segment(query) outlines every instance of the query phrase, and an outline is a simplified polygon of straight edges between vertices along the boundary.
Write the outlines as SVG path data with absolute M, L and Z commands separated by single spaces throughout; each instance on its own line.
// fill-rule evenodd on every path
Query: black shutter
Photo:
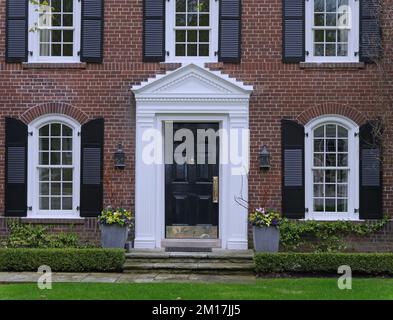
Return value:
M 305 61 L 305 0 L 283 0 L 283 62 L 298 62 Z
M 28 17 L 28 0 L 7 0 L 6 5 L 6 61 L 10 63 L 23 62 L 27 61 L 27 51 Z
M 382 192 L 383 185 L 382 180 L 381 145 L 379 139 L 377 139 L 373 133 L 375 126 L 375 124 L 369 122 L 361 126 L 360 131 L 360 160 L 359 158 L 360 166 L 360 188 L 359 192 L 360 206 L 359 211 L 360 219 L 379 219 L 383 217 Z
M 218 60 L 222 62 L 235 63 L 240 63 L 241 57 L 241 17 L 242 13 L 241 0 L 220 0 L 219 29 L 219 53 Z
M 5 144 L 6 148 L 5 153 L 5 172 L 6 176 L 5 189 L 5 215 L 12 217 L 23 217 L 27 215 L 27 152 L 28 136 L 27 125 L 19 120 L 11 118 L 6 118 L 6 127 Z
M 103 156 L 104 134 L 104 120 L 100 118 L 90 121 L 82 126 L 81 141 L 81 180 L 80 203 L 81 217 L 97 217 L 102 210 L 103 202 Z
M 366 62 L 374 62 L 378 59 L 381 54 L 382 50 L 382 45 L 381 28 L 379 18 L 380 2 L 377 0 L 360 0 L 360 60 Z
M 104 0 L 82 0 L 82 8 L 81 53 L 81 61 L 91 63 L 102 63 L 103 57 L 103 31 Z
M 160 62 L 165 61 L 165 0 L 144 0 L 144 17 L 143 28 L 144 26 L 143 35 L 143 62 Z
M 283 216 L 288 218 L 299 219 L 305 217 L 305 201 L 304 172 L 304 145 L 305 135 L 303 126 L 291 120 L 282 120 L 282 206 Z

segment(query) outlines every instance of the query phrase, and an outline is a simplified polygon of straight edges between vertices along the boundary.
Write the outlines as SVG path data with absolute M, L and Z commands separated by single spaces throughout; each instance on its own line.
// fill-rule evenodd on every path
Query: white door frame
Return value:
M 220 187 L 219 210 L 219 236 L 223 249 L 242 250 L 248 248 L 248 211 L 236 203 L 235 198 L 242 192 L 243 198 L 247 201 L 248 191 L 248 183 L 244 175 L 248 173 L 249 151 L 249 99 L 252 88 L 218 73 L 214 73 L 195 65 L 188 65 L 163 76 L 159 76 L 155 79 L 133 88 L 136 102 L 136 143 L 135 166 L 135 238 L 134 247 L 146 249 L 161 248 L 161 243 L 165 238 L 165 166 L 163 162 L 164 155 L 163 122 L 168 121 L 216 122 L 220 123 L 220 128 L 226 129 L 229 134 L 227 141 L 228 150 L 223 150 L 225 142 L 220 139 Z M 242 155 L 241 162 L 231 161 L 222 161 L 226 155 L 232 161 L 232 154 L 241 149 L 245 150 Z M 235 134 L 246 134 L 246 139 L 235 141 Z M 153 161 L 146 161 L 146 154 L 154 154 Z

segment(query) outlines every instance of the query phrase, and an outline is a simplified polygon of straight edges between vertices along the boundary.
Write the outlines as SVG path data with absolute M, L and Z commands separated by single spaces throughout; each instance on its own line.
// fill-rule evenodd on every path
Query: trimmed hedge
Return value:
M 339 266 L 344 265 L 350 266 L 353 274 L 376 275 L 393 275 L 393 253 L 257 253 L 254 258 L 256 266 L 256 271 L 258 274 L 273 273 L 288 273 L 323 274 L 337 274 Z
M 125 261 L 125 254 L 124 250 L 118 249 L 76 249 L 72 248 L 62 249 L 30 249 L 8 248 L 0 248 L 0 271 L 37 271 L 40 265 L 46 265 L 50 267 L 53 272 L 107 272 L 122 271 L 123 265 Z

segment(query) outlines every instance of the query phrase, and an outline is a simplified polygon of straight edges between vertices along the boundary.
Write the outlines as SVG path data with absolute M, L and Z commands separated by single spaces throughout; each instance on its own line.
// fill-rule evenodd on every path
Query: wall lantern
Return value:
M 262 169 L 266 170 L 270 169 L 271 165 L 270 164 L 270 155 L 269 151 L 268 151 L 266 146 L 263 146 L 261 152 L 260 150 L 259 159 L 259 163 L 260 169 Z
M 118 148 L 114 155 L 115 161 L 115 168 L 120 169 L 124 169 L 125 167 L 125 154 L 123 150 L 123 148 L 121 144 L 120 145 L 119 143 Z

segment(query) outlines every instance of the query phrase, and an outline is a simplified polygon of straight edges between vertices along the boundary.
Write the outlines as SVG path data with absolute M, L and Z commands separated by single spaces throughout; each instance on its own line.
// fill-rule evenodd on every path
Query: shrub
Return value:
M 87 247 L 91 246 L 87 244 L 82 244 L 78 236 L 74 233 L 49 233 L 47 227 L 38 225 L 24 224 L 17 222 L 9 223 L 10 234 L 5 244 L 8 248 L 74 248 Z
M 37 271 L 41 265 L 46 265 L 50 267 L 52 271 L 57 272 L 108 272 L 121 271 L 125 260 L 124 250 L 120 249 L 76 249 L 72 248 L 66 249 L 28 249 L 0 248 L 0 271 Z
M 337 274 L 338 267 L 342 265 L 346 265 L 350 266 L 354 274 L 375 275 L 393 275 L 393 253 L 273 253 L 257 253 L 254 258 L 256 266 L 256 271 L 258 274 L 269 273 L 297 273 L 320 274 Z

